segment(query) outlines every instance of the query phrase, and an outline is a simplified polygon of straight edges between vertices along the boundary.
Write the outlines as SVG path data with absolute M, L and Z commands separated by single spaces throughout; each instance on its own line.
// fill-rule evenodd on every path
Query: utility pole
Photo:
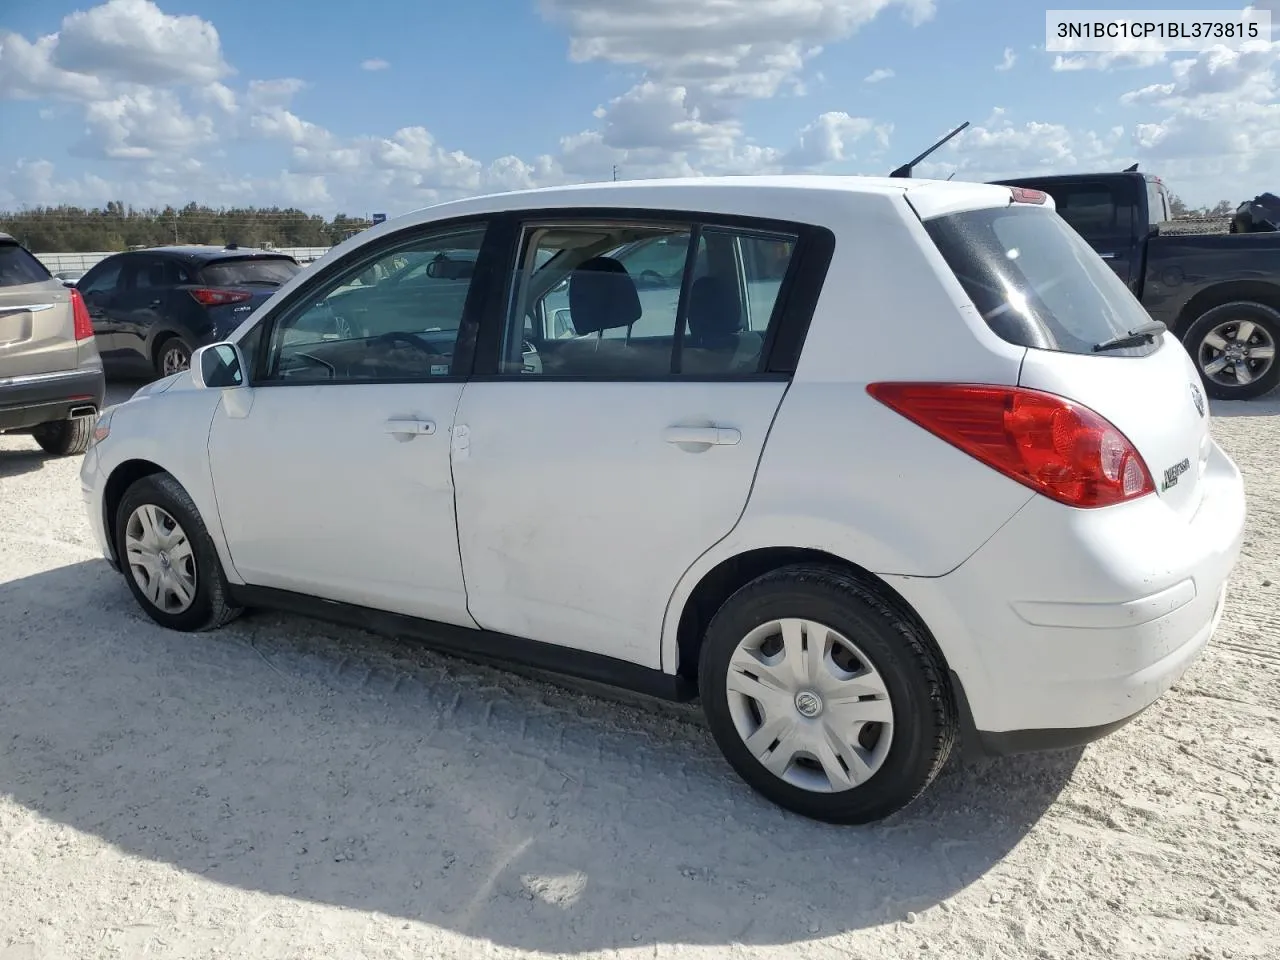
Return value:
M 177 214 L 175 210 L 173 217 L 174 239 L 174 243 L 176 246 L 179 242 L 179 238 Z
M 618 179 L 618 167 L 615 163 L 612 168 L 612 179 L 615 183 Z

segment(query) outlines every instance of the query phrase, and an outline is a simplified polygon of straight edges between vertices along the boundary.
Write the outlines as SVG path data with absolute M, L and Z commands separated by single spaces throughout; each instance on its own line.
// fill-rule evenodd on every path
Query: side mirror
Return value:
M 197 386 L 210 389 L 219 389 L 240 387 L 244 385 L 244 373 L 246 366 L 242 353 L 236 344 L 221 342 L 199 348 L 192 355 L 190 366 L 194 380 Z

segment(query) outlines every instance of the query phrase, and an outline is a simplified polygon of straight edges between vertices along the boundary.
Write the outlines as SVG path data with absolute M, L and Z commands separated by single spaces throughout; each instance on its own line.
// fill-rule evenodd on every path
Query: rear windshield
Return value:
M 289 281 L 302 268 L 291 259 L 281 258 L 228 259 L 210 263 L 203 267 L 201 274 L 203 283 L 216 286 L 259 285 L 280 286 Z
M 0 287 L 15 286 L 42 282 L 50 279 L 51 275 L 39 260 L 18 244 L 9 242 L 0 242 Z
M 992 331 L 1006 341 L 1024 347 L 1079 354 L 1093 354 L 1093 346 L 1150 322 L 1150 317 L 1120 278 L 1064 220 L 1047 209 L 1023 204 L 954 214 L 930 220 L 924 225 L 943 256 Z M 1158 343 L 1107 352 L 1104 356 L 1145 355 L 1157 349 Z

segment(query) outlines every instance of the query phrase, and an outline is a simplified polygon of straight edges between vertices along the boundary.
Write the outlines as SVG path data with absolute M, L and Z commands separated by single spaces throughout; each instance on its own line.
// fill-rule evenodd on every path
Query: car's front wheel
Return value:
M 114 532 L 117 556 L 131 591 L 145 612 L 156 622 L 173 630 L 190 631 L 214 629 L 228 622 L 241 611 L 231 603 L 227 582 L 214 544 L 197 509 L 183 486 L 171 474 L 159 473 L 143 477 L 128 488 L 118 505 Z
M 929 636 L 885 593 L 844 570 L 819 566 L 795 566 L 774 571 L 747 584 L 726 601 L 709 626 L 700 656 L 699 689 L 711 731 L 729 762 L 748 784 L 781 807 L 817 820 L 844 824 L 874 822 L 908 805 L 928 787 L 947 760 L 957 733 L 956 711 L 941 656 Z

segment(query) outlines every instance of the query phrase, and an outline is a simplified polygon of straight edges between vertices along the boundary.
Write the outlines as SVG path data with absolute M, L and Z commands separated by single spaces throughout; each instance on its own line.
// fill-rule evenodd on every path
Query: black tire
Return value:
M 929 786 L 947 761 L 958 734 L 957 712 L 942 656 L 933 641 L 888 593 L 842 570 L 823 566 L 800 565 L 775 570 L 742 587 L 724 603 L 709 625 L 700 655 L 699 680 L 702 705 L 712 732 L 727 761 L 753 789 L 785 809 L 816 820 L 838 824 L 861 824 L 881 819 L 909 805 Z M 772 620 L 792 617 L 815 620 L 855 642 L 879 673 L 889 693 L 893 714 L 892 740 L 880 766 L 864 783 L 841 792 L 818 793 L 793 785 L 770 772 L 746 746 L 733 721 L 726 684 L 730 660 L 738 645 L 751 631 Z
M 91 440 L 96 419 L 92 417 L 79 417 L 71 419 L 51 422 L 38 425 L 32 431 L 32 436 L 43 450 L 56 456 L 71 456 L 85 454 Z
M 168 473 L 156 473 L 138 480 L 125 491 L 116 512 L 113 535 L 117 555 L 128 586 L 143 610 L 157 623 L 174 630 L 190 632 L 216 629 L 231 621 L 243 611 L 231 603 L 228 584 L 214 544 L 196 507 L 182 485 Z M 143 592 L 127 559 L 126 526 L 134 511 L 145 505 L 154 505 L 164 510 L 182 527 L 192 548 L 195 571 L 195 594 L 190 606 L 178 613 L 169 613 L 153 604 Z
M 180 371 L 176 370 L 166 370 L 166 356 L 175 351 L 183 357 L 181 369 L 188 369 L 193 349 L 189 343 L 180 336 L 174 335 L 166 338 L 156 347 L 153 366 L 158 377 L 164 377 Z
M 1258 328 L 1253 337 L 1256 346 L 1266 343 L 1274 350 L 1280 345 L 1280 311 L 1261 303 L 1239 301 L 1221 305 L 1205 312 L 1190 326 L 1183 337 L 1183 343 L 1196 365 L 1209 396 L 1222 400 L 1250 400 L 1261 396 L 1280 386 L 1280 357 L 1273 356 L 1267 366 L 1262 360 L 1253 362 L 1254 379 L 1247 384 L 1235 385 L 1233 377 L 1217 379 L 1205 370 L 1207 364 L 1216 358 L 1217 353 L 1205 340 L 1215 330 L 1231 330 L 1238 324 L 1245 321 L 1253 323 Z

